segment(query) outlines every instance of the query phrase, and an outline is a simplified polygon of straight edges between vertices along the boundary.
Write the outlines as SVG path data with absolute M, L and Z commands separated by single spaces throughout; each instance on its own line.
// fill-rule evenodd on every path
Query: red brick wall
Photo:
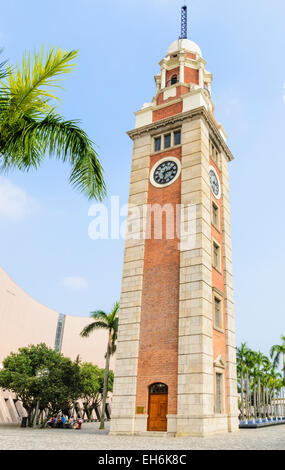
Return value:
M 219 232 L 212 224 L 212 239 L 217 241 L 221 248 L 221 273 L 214 268 L 212 268 L 212 285 L 224 293 L 224 286 L 223 263 L 223 242 L 222 227 L 223 207 L 222 198 L 218 201 L 214 196 L 211 191 L 211 197 L 219 208 L 220 216 L 220 223 Z M 213 360 L 215 361 L 220 354 L 226 361 L 227 356 L 226 341 L 226 334 L 219 331 L 214 328 L 214 292 L 213 295 L 213 304 L 212 308 L 213 316 Z M 219 169 L 215 163 L 210 158 L 210 163 L 216 170 L 219 176 L 220 181 L 221 183 L 221 175 Z M 225 372 L 225 391 L 224 391 L 226 411 L 227 413 L 227 403 L 226 382 L 227 378 Z M 226 321 L 224 304 L 223 300 L 223 327 L 225 330 Z
M 154 240 L 153 237 L 145 242 L 144 278 L 142 300 L 141 325 L 140 336 L 138 370 L 137 395 L 137 406 L 143 406 L 148 414 L 148 388 L 152 383 L 159 382 L 165 383 L 169 387 L 168 406 L 168 414 L 177 414 L 177 388 L 178 366 L 178 331 L 179 309 L 179 275 L 180 253 L 178 249 L 179 240 L 175 234 L 174 240 L 166 240 L 165 233 L 165 219 L 164 219 L 162 240 Z M 166 188 L 156 188 L 149 182 L 148 204 L 158 204 L 162 205 L 170 203 L 175 205 L 181 203 L 181 178 Z M 181 159 L 181 147 L 176 149 L 151 156 L 151 168 L 160 159 L 170 155 Z
M 185 66 L 184 71 L 184 79 L 185 83 L 193 83 L 198 85 L 199 83 L 199 70 L 193 69 Z
M 189 92 L 189 88 L 185 86 L 177 86 L 176 89 L 176 95 L 175 97 L 171 97 L 165 100 L 164 99 L 164 92 L 166 89 L 163 90 L 158 96 L 157 101 L 157 105 L 159 105 L 176 99 L 181 97 L 184 94 Z
M 170 105 L 161 109 L 157 110 L 153 112 L 153 122 L 169 117 L 173 115 L 181 113 L 183 109 L 183 105 L 182 100 L 181 102 Z

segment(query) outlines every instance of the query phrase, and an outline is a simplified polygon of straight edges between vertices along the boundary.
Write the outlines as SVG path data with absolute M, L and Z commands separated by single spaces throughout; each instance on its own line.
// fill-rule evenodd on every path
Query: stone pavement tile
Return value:
M 180 438 L 158 437 L 118 436 L 108 436 L 109 428 L 109 424 L 107 424 L 107 429 L 103 432 L 98 430 L 99 424 L 97 423 L 84 424 L 81 431 L 72 430 L 48 429 L 41 430 L 27 429 L 6 426 L 0 427 L 0 450 L 221 450 L 285 450 L 285 425 L 267 428 L 243 430 L 237 433 L 216 435 L 205 438 Z

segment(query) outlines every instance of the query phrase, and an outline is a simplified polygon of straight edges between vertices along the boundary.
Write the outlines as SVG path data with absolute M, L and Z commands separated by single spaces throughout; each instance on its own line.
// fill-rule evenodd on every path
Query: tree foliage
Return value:
M 60 87 L 61 78 L 74 68 L 74 59 L 79 55 L 77 51 L 64 51 L 59 48 L 49 49 L 45 55 L 43 47 L 40 53 L 26 54 L 20 66 L 10 68 L 4 61 L 0 65 L 0 170 L 7 171 L 16 168 L 22 171 L 27 171 L 33 168 L 38 168 L 47 153 L 71 165 L 70 183 L 90 198 L 102 199 L 105 195 L 106 191 L 102 168 L 94 144 L 80 127 L 77 121 L 71 120 L 65 121 L 56 111 L 56 103 L 58 99 L 55 89 Z
M 242 343 L 239 349 L 237 347 L 237 364 L 238 386 L 238 391 L 240 395 L 239 407 L 242 421 L 251 419 L 274 418 L 283 410 L 284 406 L 283 401 L 284 387 L 284 380 L 281 379 L 281 374 L 277 371 L 276 367 L 279 363 L 279 358 L 283 351 L 282 347 L 274 346 L 271 349 L 271 358 L 274 358 L 273 362 L 265 355 L 259 351 L 254 351 L 248 347 L 246 343 Z M 278 405 L 279 401 L 283 405 Z
M 89 419 L 91 419 L 92 413 L 98 407 L 101 405 L 103 397 L 104 377 L 104 370 L 95 365 L 91 363 L 81 363 L 80 366 L 80 375 L 81 395 L 84 411 Z M 112 392 L 113 388 L 114 374 L 110 370 L 108 378 L 108 392 Z
M 101 403 L 102 399 L 104 376 L 104 370 L 94 365 L 86 363 L 81 364 L 78 360 L 72 361 L 61 354 L 49 348 L 44 343 L 19 349 L 18 353 L 11 353 L 3 362 L 3 368 L 0 372 L 0 387 L 14 392 L 19 400 L 21 400 L 28 414 L 29 425 L 34 424 L 35 412 L 38 403 L 40 412 L 45 411 L 46 422 L 50 417 L 61 413 L 68 415 L 77 400 L 82 399 L 86 404 L 84 409 L 89 419 L 93 410 Z M 108 390 L 112 391 L 113 381 L 113 375 L 111 371 L 109 379 Z

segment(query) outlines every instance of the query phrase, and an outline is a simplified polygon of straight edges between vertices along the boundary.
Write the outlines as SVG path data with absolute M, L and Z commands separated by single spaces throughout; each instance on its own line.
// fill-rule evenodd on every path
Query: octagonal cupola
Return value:
M 144 104 L 140 110 L 136 112 L 136 127 L 140 127 L 156 120 L 161 120 L 166 113 L 174 114 L 192 109 L 203 107 L 213 115 L 214 111 L 214 106 L 211 95 L 212 74 L 206 70 L 206 62 L 203 57 L 202 51 L 198 44 L 187 37 L 187 8 L 185 5 L 182 9 L 181 36 L 169 45 L 164 57 L 160 62 L 160 71 L 155 77 L 156 89 L 156 93 L 152 101 Z
M 157 103 L 160 104 L 167 100 L 181 97 L 182 94 L 188 93 L 199 88 L 203 88 L 211 94 L 212 74 L 206 70 L 206 62 L 203 58 L 201 49 L 195 42 L 186 38 L 180 38 L 172 43 L 169 47 L 165 56 L 160 63 L 161 71 L 155 78 L 157 91 Z

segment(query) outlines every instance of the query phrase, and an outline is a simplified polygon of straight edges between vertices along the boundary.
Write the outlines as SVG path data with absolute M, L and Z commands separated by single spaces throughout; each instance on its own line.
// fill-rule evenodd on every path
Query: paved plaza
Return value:
M 121 436 L 108 436 L 108 429 L 102 432 L 98 430 L 99 423 L 84 424 L 82 431 L 71 430 L 49 429 L 40 430 L 26 429 L 22 429 L 18 427 L 0 426 L 0 450 L 234 450 L 285 450 L 285 425 L 259 429 L 240 430 L 242 431 L 232 434 L 224 434 L 203 438 L 180 438 L 158 437 L 143 437 L 135 436 L 131 437 Z

